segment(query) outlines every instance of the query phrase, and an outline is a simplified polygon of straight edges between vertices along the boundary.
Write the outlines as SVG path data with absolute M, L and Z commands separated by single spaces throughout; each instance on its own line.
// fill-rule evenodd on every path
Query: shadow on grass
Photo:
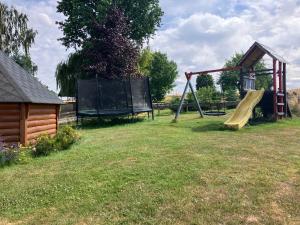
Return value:
M 86 118 L 80 121 L 78 126 L 76 126 L 80 129 L 91 129 L 106 128 L 123 125 L 132 124 L 144 121 L 146 120 L 143 118 L 125 118 L 120 117 L 116 118 L 117 117 L 112 118 L 106 117 L 108 118 Z
M 230 130 L 225 128 L 224 123 L 220 121 L 211 121 L 210 123 L 206 124 L 204 124 L 201 126 L 196 127 L 192 128 L 192 131 L 197 132 L 204 132 L 221 131 L 230 131 Z
M 274 119 L 270 118 L 269 118 L 257 117 L 259 118 L 251 119 L 250 119 L 248 124 L 252 126 L 257 126 L 265 124 L 272 124 L 276 122 Z

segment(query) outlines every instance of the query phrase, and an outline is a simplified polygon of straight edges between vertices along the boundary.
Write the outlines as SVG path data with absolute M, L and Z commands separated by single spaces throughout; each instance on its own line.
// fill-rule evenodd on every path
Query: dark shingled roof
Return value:
M 263 58 L 263 56 L 267 54 L 268 55 L 272 58 L 277 60 L 283 63 L 287 63 L 285 59 L 276 53 L 270 48 L 260 43 L 257 42 L 256 41 L 244 55 L 238 65 L 241 66 L 249 68 L 250 67 L 255 65 L 259 60 Z
M 0 103 L 27 103 L 50 104 L 63 104 L 63 101 L 59 99 L 55 92 L 51 91 L 39 81 L 20 66 L 13 60 L 0 50 Z

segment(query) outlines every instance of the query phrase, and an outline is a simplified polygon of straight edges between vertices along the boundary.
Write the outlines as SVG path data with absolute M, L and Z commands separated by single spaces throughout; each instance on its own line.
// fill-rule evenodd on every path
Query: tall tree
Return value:
M 78 53 L 71 53 L 66 61 L 60 62 L 57 66 L 55 75 L 56 77 L 57 87 L 60 91 L 58 96 L 63 96 L 74 97 L 76 92 L 76 79 L 84 76 L 82 70 L 81 71 L 82 59 L 81 52 L 76 52 Z
M 150 49 L 149 46 L 141 51 L 140 56 L 138 60 L 138 69 L 139 73 L 143 75 L 147 76 L 151 75 L 149 73 L 150 66 L 153 59 L 153 54 Z
M 214 81 L 212 75 L 208 74 L 204 74 L 206 75 L 197 76 L 196 83 L 196 89 L 198 90 L 203 87 L 210 87 L 214 89 L 215 88 Z
M 226 72 L 222 72 L 218 81 L 218 84 L 222 85 L 223 91 L 237 90 L 239 89 L 240 73 L 239 71 L 224 71 Z M 272 86 L 272 77 L 269 75 L 262 75 L 264 76 L 260 76 L 256 77 L 256 88 L 259 89 L 264 88 L 265 90 L 269 90 Z M 235 67 L 240 61 L 243 56 L 243 53 L 237 53 L 230 58 L 232 59 L 227 60 L 224 67 Z M 256 64 L 254 70 L 259 70 L 266 69 L 266 65 L 265 64 L 262 60 Z
M 159 5 L 159 0 L 88 0 L 90 1 L 82 0 L 59 0 L 57 9 L 59 13 L 63 13 L 66 18 L 64 21 L 57 22 L 64 34 L 64 37 L 60 39 L 64 45 L 68 48 L 72 47 L 76 48 L 80 48 L 91 35 L 95 21 L 101 23 L 109 13 L 109 8 L 112 4 L 124 10 L 125 15 L 128 19 L 127 21 L 130 28 L 127 35 L 133 40 L 140 44 L 154 34 L 156 30 L 160 25 L 163 13 Z
M 37 32 L 32 29 L 28 27 L 28 18 L 26 14 L 20 13 L 13 7 L 9 8 L 6 4 L 0 3 L 0 34 L 1 32 L 0 41 L 0 49 L 6 53 L 10 55 L 21 50 L 28 56 L 29 54 L 29 49 L 32 45 L 36 36 Z
M 175 62 L 168 59 L 167 55 L 159 52 L 155 52 L 151 61 L 149 68 L 150 85 L 151 87 L 152 97 L 154 101 L 162 101 L 167 93 L 175 86 L 174 84 L 175 80 L 178 75 L 178 73 L 177 66 Z
M 82 45 L 82 49 L 70 55 L 67 61 L 61 63 L 57 66 L 56 73 L 57 86 L 60 88 L 60 95 L 65 96 L 75 96 L 75 87 L 76 79 L 79 78 L 99 75 L 97 76 L 111 79 L 116 78 L 121 78 L 138 75 L 137 67 L 138 55 L 138 49 L 133 41 L 130 40 L 127 35 L 128 26 L 127 19 L 122 10 L 114 6 L 109 9 L 109 13 L 105 19 L 101 23 L 95 22 L 92 28 L 91 37 Z
M 107 78 L 116 78 L 133 76 L 137 74 L 137 63 L 139 54 L 139 50 L 133 41 L 130 40 L 127 35 L 129 28 L 126 18 L 123 11 L 115 6 L 112 6 L 108 11 L 106 18 L 101 23 L 95 22 L 92 27 L 91 36 L 83 45 L 82 54 L 83 55 L 84 69 L 87 73 L 87 74 L 96 75 Z
M 29 50 L 33 43 L 37 32 L 32 29 L 28 27 L 28 17 L 24 14 L 17 11 L 13 6 L 9 8 L 6 4 L 0 3 L 0 50 L 1 50 L 13 58 L 20 66 L 24 67 L 27 71 L 33 75 L 37 72 L 37 67 L 32 61 L 29 52 Z
M 38 69 L 37 65 L 33 62 L 30 56 L 31 55 L 20 54 L 22 53 L 17 52 L 13 54 L 12 57 L 17 64 L 18 64 L 22 67 L 30 74 L 34 76 L 36 75 Z

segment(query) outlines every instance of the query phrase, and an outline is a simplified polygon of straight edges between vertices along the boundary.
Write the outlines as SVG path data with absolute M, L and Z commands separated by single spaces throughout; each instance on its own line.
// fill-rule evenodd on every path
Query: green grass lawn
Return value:
M 104 127 L 90 127 L 80 130 L 82 137 L 80 142 L 67 151 L 56 153 L 44 158 L 33 159 L 30 163 L 23 165 L 16 165 L 0 169 L 0 224 L 171 224 L 300 224 L 300 119 L 288 120 L 275 123 L 267 123 L 247 127 L 237 132 L 222 129 L 225 117 L 199 119 L 196 113 L 183 115 L 178 123 L 172 123 L 173 116 L 166 114 L 149 121 Z

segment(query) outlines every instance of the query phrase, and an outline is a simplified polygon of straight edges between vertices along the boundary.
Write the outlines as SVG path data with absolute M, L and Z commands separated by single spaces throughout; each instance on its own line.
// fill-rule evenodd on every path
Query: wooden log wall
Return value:
M 0 104 L 0 136 L 2 140 L 3 141 L 8 144 L 16 143 L 20 142 L 20 104 Z
M 30 103 L 28 111 L 27 128 L 27 142 L 31 142 L 33 141 L 39 136 L 46 133 L 51 135 L 55 135 L 58 127 L 57 105 L 53 105 L 31 104 Z
M 58 127 L 59 105 L 28 104 L 4 104 L 0 103 L 0 135 L 4 142 L 8 144 L 16 143 L 27 144 L 35 141 L 37 137 L 41 135 L 46 133 L 51 135 L 55 135 L 57 131 Z

